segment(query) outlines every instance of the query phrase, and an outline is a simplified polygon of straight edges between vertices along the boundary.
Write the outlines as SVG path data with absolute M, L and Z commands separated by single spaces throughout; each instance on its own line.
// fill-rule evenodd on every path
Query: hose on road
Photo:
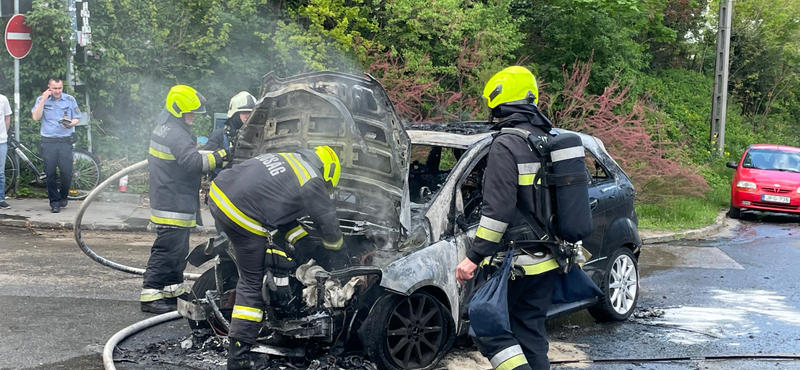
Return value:
M 148 164 L 147 160 L 143 160 L 122 170 L 111 176 L 95 188 L 85 199 L 82 203 L 75 218 L 73 229 L 76 242 L 82 251 L 93 260 L 103 265 L 123 272 L 141 275 L 143 275 L 145 270 L 140 268 L 136 268 L 120 264 L 105 258 L 99 255 L 89 248 L 89 246 L 83 241 L 81 231 L 81 224 L 83 216 L 89 206 L 95 199 L 100 194 L 110 185 L 117 182 L 121 177 L 142 169 L 147 168 Z M 190 273 L 184 273 L 184 278 L 188 280 L 196 280 L 201 275 Z
M 103 354 L 103 364 L 105 370 L 117 370 L 114 364 L 113 355 L 114 350 L 119 343 L 130 335 L 150 327 L 169 321 L 181 318 L 182 316 L 176 311 L 163 314 L 138 322 L 123 329 L 111 337 L 104 347 Z

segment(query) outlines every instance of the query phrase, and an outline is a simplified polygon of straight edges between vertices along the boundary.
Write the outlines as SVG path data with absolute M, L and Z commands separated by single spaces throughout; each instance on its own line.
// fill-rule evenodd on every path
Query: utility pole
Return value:
M 713 90 L 711 123 L 710 138 L 712 150 L 712 155 L 719 156 L 724 153 L 725 126 L 729 69 L 730 35 L 732 16 L 732 0 L 720 2 L 717 41 L 717 49 L 715 73 Z

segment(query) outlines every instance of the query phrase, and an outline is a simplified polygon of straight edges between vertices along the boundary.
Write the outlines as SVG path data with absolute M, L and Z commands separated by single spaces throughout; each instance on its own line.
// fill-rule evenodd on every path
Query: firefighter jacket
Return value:
M 311 165 L 300 153 L 268 153 L 245 161 L 227 170 L 221 172 L 211 184 L 209 192 L 210 198 L 231 222 L 256 235 L 266 236 L 284 225 L 296 223 L 297 218 L 309 215 L 323 238 L 323 245 L 326 249 L 337 250 L 342 249 L 343 241 L 336 210 L 331 202 L 322 176 L 317 168 Z M 304 230 L 298 225 L 287 233 L 286 239 L 293 244 Z
M 199 193 L 202 173 L 216 169 L 218 161 L 213 153 L 202 155 L 196 148 L 196 138 L 191 132 L 191 127 L 180 119 L 173 116 L 164 109 L 157 118 L 157 125 L 152 132 L 149 150 L 148 162 L 150 167 L 149 188 L 151 215 L 150 220 L 157 225 L 188 228 L 196 226 L 196 214 L 199 201 Z
M 518 214 L 518 209 L 535 213 L 535 201 L 534 177 L 541 165 L 538 155 L 530 148 L 524 135 L 512 133 L 508 130 L 524 130 L 536 136 L 548 136 L 549 122 L 545 122 L 537 113 L 513 113 L 493 129 L 504 127 L 495 138 L 491 146 L 484 178 L 484 192 L 480 223 L 473 243 L 466 256 L 475 264 L 480 264 L 483 259 L 500 251 L 503 238 L 509 225 L 515 226 L 525 222 Z

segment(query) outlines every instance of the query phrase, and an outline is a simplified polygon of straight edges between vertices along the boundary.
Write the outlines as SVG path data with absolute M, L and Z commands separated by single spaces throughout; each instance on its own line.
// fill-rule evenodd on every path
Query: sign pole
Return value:
M 14 98 L 15 102 L 14 117 L 15 140 L 20 141 L 20 133 L 19 124 L 20 120 L 19 115 L 20 106 L 19 83 L 19 59 L 14 58 Z M 19 14 L 19 0 L 14 0 L 14 15 Z

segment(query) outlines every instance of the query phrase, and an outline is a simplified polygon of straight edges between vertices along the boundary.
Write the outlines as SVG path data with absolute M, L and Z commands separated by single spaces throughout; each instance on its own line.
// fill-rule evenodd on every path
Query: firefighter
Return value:
M 278 290 L 271 295 L 271 305 L 281 305 L 291 298 L 288 277 L 294 262 L 288 248 L 276 248 L 276 239 L 284 239 L 295 247 L 297 254 L 314 254 L 309 249 L 319 245 L 306 236 L 308 232 L 295 220 L 306 215 L 310 216 L 321 236 L 328 260 L 323 266 L 327 270 L 342 268 L 350 265 L 335 208 L 329 199 L 340 178 L 341 168 L 337 154 L 329 146 L 319 146 L 312 150 L 306 149 L 293 153 L 269 153 L 247 160 L 220 173 L 211 184 L 209 194 L 212 201 L 209 205 L 212 215 L 232 242 L 239 269 L 239 278 L 229 335 L 228 369 L 251 369 L 261 364 L 258 355 L 249 351 L 256 342 L 264 315 L 265 304 L 262 292 L 265 270 L 269 269 Z
M 511 233 L 525 223 L 518 210 L 535 213 L 535 201 L 534 176 L 540 166 L 539 157 L 528 147 L 527 135 L 546 136 L 552 127 L 550 121 L 537 109 L 538 89 L 534 75 L 524 67 L 512 66 L 497 73 L 486 84 L 483 95 L 487 100 L 491 111 L 490 122 L 494 124 L 492 129 L 500 131 L 491 145 L 484 180 L 484 193 L 479 226 L 473 243 L 456 271 L 457 280 L 461 283 L 472 278 L 476 269 L 485 259 L 500 251 L 506 245 L 524 233 Z M 489 359 L 495 370 L 538 370 L 550 368 L 548 357 L 548 342 L 545 329 L 545 321 L 557 275 L 557 264 L 546 247 L 534 247 L 520 250 L 514 264 L 515 276 L 520 276 L 508 282 L 508 307 L 512 334 L 495 337 L 479 337 L 474 339 L 481 353 Z M 474 322 L 481 318 L 471 317 Z
M 225 122 L 223 127 L 214 129 L 209 136 L 208 142 L 203 146 L 202 150 L 212 150 L 225 149 L 230 153 L 231 142 L 236 136 L 239 130 L 247 120 L 255 106 L 256 99 L 246 91 L 241 91 L 231 98 L 229 104 L 229 109 L 227 113 L 228 118 Z
M 196 215 L 198 211 L 201 176 L 203 172 L 213 171 L 225 159 L 226 151 L 222 150 L 203 155 L 196 149 L 196 138 L 190 131 L 196 115 L 205 113 L 205 98 L 189 86 L 177 85 L 171 88 L 167 95 L 165 108 L 156 118 L 157 126 L 152 130 L 148 160 L 150 169 L 149 186 L 151 221 L 157 228 L 157 234 L 144 275 L 140 303 L 141 311 L 160 314 L 175 310 L 177 297 L 185 292 L 183 277 L 189 246 L 190 229 L 196 227 Z

